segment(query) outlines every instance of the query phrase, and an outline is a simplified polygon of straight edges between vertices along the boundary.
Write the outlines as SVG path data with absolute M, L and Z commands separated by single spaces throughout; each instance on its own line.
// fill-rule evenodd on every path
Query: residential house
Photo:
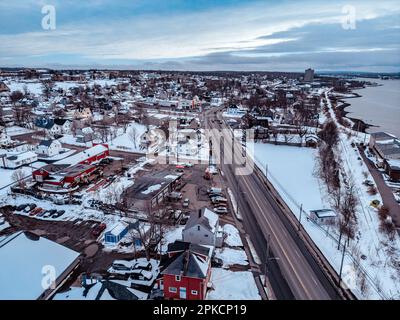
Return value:
M 0 128 L 0 147 L 10 147 L 14 145 L 14 143 L 11 138 L 7 133 L 5 128 Z
M 221 247 L 223 243 L 223 233 L 222 229 L 219 224 L 219 216 L 215 213 L 207 208 L 203 208 L 196 212 L 192 213 L 182 233 L 182 237 L 183 241 L 201 245 L 209 245 L 217 247 Z
M 92 118 L 92 112 L 90 108 L 86 107 L 80 107 L 76 109 L 73 115 L 73 118 L 76 119 L 84 120 Z
M 180 241 L 176 241 L 168 245 L 168 252 L 169 260 L 166 264 L 165 268 L 161 273 L 162 277 L 157 280 L 159 288 L 163 290 L 164 298 L 169 299 L 194 300 L 204 300 L 207 292 L 207 286 L 211 277 L 211 259 L 213 252 L 213 247 L 204 246 Z
M 36 148 L 36 152 L 39 156 L 44 157 L 51 157 L 59 154 L 62 149 L 63 149 L 61 143 L 57 140 L 47 139 L 49 140 L 42 140 Z

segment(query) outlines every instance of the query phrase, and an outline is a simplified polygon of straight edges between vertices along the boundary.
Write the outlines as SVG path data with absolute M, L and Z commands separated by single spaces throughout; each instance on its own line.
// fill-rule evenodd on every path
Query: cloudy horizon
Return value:
M 0 2 L 0 67 L 84 68 L 149 69 L 188 71 L 302 71 L 309 67 L 321 71 L 400 72 L 400 4 L 396 1 L 338 1 L 331 3 L 320 1 L 253 1 L 223 0 L 218 1 L 204 0 L 191 1 L 185 0 L 154 1 L 92 0 L 81 2 L 70 0 L 23 0 L 12 3 Z M 41 25 L 44 15 L 41 10 L 44 5 L 53 5 L 56 10 L 56 30 L 44 30 Z M 342 27 L 347 15 L 345 8 L 354 8 L 354 28 Z

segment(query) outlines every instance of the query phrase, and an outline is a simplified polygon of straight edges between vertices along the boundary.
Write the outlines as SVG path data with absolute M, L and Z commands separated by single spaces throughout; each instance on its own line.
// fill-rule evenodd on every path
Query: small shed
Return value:
M 333 224 L 336 220 L 337 214 L 331 209 L 320 209 L 318 210 L 311 210 L 310 213 L 310 219 L 318 224 L 325 224 L 323 225 Z
M 104 237 L 105 243 L 110 244 L 117 244 L 128 232 L 128 224 L 122 221 L 115 224 L 107 231 L 105 233 Z

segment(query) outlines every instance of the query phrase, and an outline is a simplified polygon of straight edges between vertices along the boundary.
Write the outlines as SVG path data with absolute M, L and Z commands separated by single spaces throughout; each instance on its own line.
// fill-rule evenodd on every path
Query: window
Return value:
M 191 290 L 191 294 L 193 295 L 197 295 L 198 293 L 198 291 L 196 290 Z
M 181 282 L 181 276 L 176 275 L 175 278 L 175 280 L 179 282 L 180 280 Z
M 176 293 L 177 291 L 176 287 L 169 287 L 169 292 L 172 293 Z

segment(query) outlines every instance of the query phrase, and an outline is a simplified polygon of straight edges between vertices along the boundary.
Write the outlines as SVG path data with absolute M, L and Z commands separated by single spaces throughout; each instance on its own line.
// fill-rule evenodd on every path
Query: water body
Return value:
M 375 126 L 370 128 L 366 131 L 370 133 L 374 132 L 383 131 L 391 133 L 400 138 L 400 80 L 390 80 L 368 79 L 363 79 L 380 84 L 382 86 L 368 87 L 358 90 L 353 90 L 363 97 L 347 99 L 343 100 L 352 105 L 346 108 L 346 111 L 349 112 L 348 117 L 359 119 L 367 124 Z

